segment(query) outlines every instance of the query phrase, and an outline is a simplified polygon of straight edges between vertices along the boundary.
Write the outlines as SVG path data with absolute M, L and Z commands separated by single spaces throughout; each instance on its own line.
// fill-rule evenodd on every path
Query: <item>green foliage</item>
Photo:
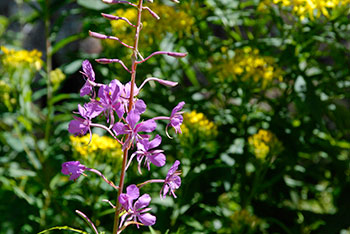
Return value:
M 153 84 L 140 94 L 147 103 L 151 103 L 145 116 L 170 115 L 169 111 L 176 105 L 175 96 L 186 102 L 186 112 L 182 135 L 176 138 L 177 144 L 163 136 L 168 161 L 181 160 L 182 185 L 177 192 L 176 203 L 171 197 L 161 201 L 157 196 L 161 187 L 144 187 L 154 196 L 151 203 L 158 222 L 146 233 L 337 233 L 350 227 L 349 209 L 350 175 L 350 35 L 349 6 L 328 9 L 329 15 L 311 19 L 308 12 L 303 19 L 293 11 L 293 7 L 260 0 L 244 1 L 218 0 L 184 1 L 174 6 L 168 1 L 158 1 L 156 6 L 144 3 L 166 19 L 173 19 L 171 31 L 168 26 L 169 22 L 147 18 L 144 29 L 148 34 L 139 42 L 143 57 L 158 49 L 188 52 L 189 56 L 180 61 L 169 58 L 152 58 L 138 70 L 136 83 L 140 85 L 145 76 L 153 76 L 179 82 L 179 86 L 170 90 Z M 84 211 L 101 231 L 109 233 L 112 228 L 114 210 L 101 199 L 115 200 L 116 194 L 96 176 L 89 175 L 72 183 L 60 173 L 60 163 L 80 157 L 72 147 L 67 129 L 72 112 L 81 101 L 78 92 L 83 82 L 78 72 L 83 60 L 106 57 L 122 59 L 128 67 L 130 54 L 118 44 L 109 41 L 99 42 L 86 40 L 89 28 L 101 33 L 116 33 L 117 37 L 128 39 L 130 33 L 99 17 L 100 11 L 111 14 L 119 13 L 131 17 L 124 6 L 108 6 L 98 1 L 72 1 L 68 0 L 32 1 L 18 1 L 19 12 L 0 18 L 0 43 L 7 48 L 19 50 L 25 46 L 25 31 L 16 30 L 16 21 L 20 28 L 50 23 L 42 45 L 49 41 L 49 48 L 40 59 L 52 58 L 53 66 L 48 69 L 48 60 L 42 61 L 39 69 L 24 63 L 14 68 L 4 62 L 5 52 L 1 51 L 0 82 L 0 144 L 0 198 L 3 202 L 0 206 L 0 233 L 34 233 L 56 229 L 85 230 L 86 224 L 74 212 L 75 208 Z M 124 83 L 130 76 L 117 64 L 103 66 L 92 62 L 98 80 L 119 78 Z M 119 160 L 113 168 L 109 163 L 96 160 L 93 165 L 113 181 L 118 177 Z M 55 86 L 47 83 L 51 71 L 59 67 L 67 77 Z M 63 38 L 59 36 L 72 19 L 82 22 L 79 29 Z M 275 137 L 273 141 L 261 140 L 254 143 L 250 139 L 264 129 Z M 141 183 L 132 173 L 137 172 L 136 165 L 131 164 L 127 183 Z M 152 171 L 152 178 L 164 178 L 168 168 Z M 125 232 L 133 233 L 140 230 L 131 228 Z M 27 7 L 33 10 L 22 13 Z M 58 72 L 52 76 L 63 77 Z M 186 18 L 187 25 L 180 22 Z

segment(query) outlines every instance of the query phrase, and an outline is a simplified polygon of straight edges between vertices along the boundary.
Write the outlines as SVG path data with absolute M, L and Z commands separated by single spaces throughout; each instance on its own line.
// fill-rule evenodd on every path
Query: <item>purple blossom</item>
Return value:
M 124 149 L 134 142 L 138 142 L 138 140 L 144 138 L 139 134 L 137 133 L 142 132 L 150 132 L 154 131 L 157 125 L 155 121 L 156 120 L 151 119 L 146 121 L 144 121 L 138 124 L 137 123 L 140 119 L 140 113 L 134 110 L 133 110 L 128 113 L 128 114 L 126 118 L 126 123 L 128 124 L 121 123 L 123 122 L 118 122 L 114 125 L 112 129 L 115 131 L 116 135 L 129 134 L 129 136 L 123 146 L 123 150 Z
M 165 180 L 164 183 L 164 184 L 161 190 L 161 198 L 166 198 L 165 197 L 168 192 L 174 196 L 175 199 L 176 197 L 174 191 L 180 187 L 181 183 L 181 179 L 179 175 L 181 174 L 181 172 L 177 170 L 180 163 L 180 161 L 176 160 L 173 165 L 169 170 Z
M 89 61 L 88 60 L 84 60 L 82 64 L 83 70 L 82 74 L 84 74 L 84 75 L 87 79 L 84 85 L 80 90 L 80 96 L 90 95 L 88 94 L 90 94 L 92 90 L 92 86 L 89 81 L 90 81 L 94 82 L 95 78 L 95 74 Z
M 61 165 L 62 167 L 61 172 L 66 175 L 70 175 L 70 180 L 76 180 L 87 168 L 78 161 L 69 161 L 67 162 L 66 162 Z
M 122 117 L 124 113 L 124 109 L 122 105 L 122 101 L 120 98 L 120 91 L 123 86 L 122 85 L 118 80 L 112 80 L 109 85 L 103 85 L 99 90 L 98 95 L 99 99 L 99 103 L 101 107 L 100 112 L 104 111 L 108 123 L 110 118 L 112 119 L 112 124 L 114 120 L 113 110 L 114 111 L 115 111 L 120 119 Z
M 152 149 L 159 146 L 162 140 L 160 136 L 156 134 L 156 137 L 151 141 L 150 142 L 147 138 L 143 138 L 138 141 L 137 146 L 137 151 L 133 154 L 131 156 L 127 167 L 129 166 L 131 162 L 135 155 L 137 155 L 138 166 L 138 170 L 141 175 L 141 163 L 144 158 L 145 158 L 145 165 L 146 163 L 149 171 L 150 169 L 150 164 L 153 163 L 156 167 L 161 167 L 165 165 L 166 159 L 165 155 L 163 154 L 164 150 L 150 150 Z
M 88 130 L 90 131 L 91 118 L 93 118 L 97 116 L 97 114 L 94 110 L 95 103 L 89 103 L 84 105 L 84 107 L 79 104 L 78 109 L 79 113 L 82 118 L 75 116 L 73 116 L 74 120 L 72 120 L 69 124 L 68 130 L 71 134 L 78 135 L 85 135 Z
M 154 225 L 156 221 L 156 217 L 146 212 L 147 212 L 152 209 L 150 208 L 146 208 L 149 204 L 151 200 L 151 198 L 149 194 L 144 194 L 140 197 L 139 198 L 140 194 L 139 189 L 135 184 L 128 186 L 126 189 L 127 193 L 122 193 L 119 197 L 119 201 L 123 208 L 125 209 L 126 213 L 122 215 L 120 224 L 120 228 L 124 223 L 125 221 L 129 221 L 133 220 L 136 223 L 138 219 L 143 225 L 149 226 Z M 125 217 L 129 216 L 127 219 Z M 136 202 L 133 201 L 136 200 Z M 139 227 L 138 224 L 137 227 Z
M 168 127 L 169 125 L 173 127 L 174 128 L 176 133 L 182 133 L 180 127 L 183 121 L 183 117 L 182 114 L 184 113 L 179 111 L 184 107 L 185 102 L 182 101 L 173 109 L 170 118 L 170 123 L 166 126 Z

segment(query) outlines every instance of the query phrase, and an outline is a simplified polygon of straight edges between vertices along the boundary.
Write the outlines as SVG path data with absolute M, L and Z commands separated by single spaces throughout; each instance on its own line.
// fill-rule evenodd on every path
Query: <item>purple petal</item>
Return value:
M 80 90 L 80 96 L 82 97 L 86 95 L 89 95 L 90 94 L 92 90 L 92 86 L 90 85 L 88 81 L 86 81 L 84 85 Z
M 146 226 L 150 226 L 155 224 L 156 222 L 156 218 L 155 216 L 148 213 L 143 213 L 145 214 L 140 214 L 139 213 L 138 218 L 141 222 L 142 223 Z
M 116 132 L 116 136 L 117 135 L 127 134 L 127 126 L 121 122 L 118 122 L 114 124 L 112 129 Z
M 89 128 L 89 127 L 82 122 L 78 120 L 74 120 L 70 121 L 68 128 L 69 133 L 77 135 L 85 135 Z
M 112 80 L 110 83 L 109 88 L 110 86 L 110 90 L 112 97 L 112 102 L 118 101 L 116 100 L 119 98 L 120 94 L 120 89 L 119 84 L 117 80 Z
M 61 172 L 66 175 L 71 175 L 69 179 L 71 180 L 75 180 L 76 179 L 83 173 L 86 168 L 84 165 L 80 164 L 80 162 L 78 161 L 68 161 L 70 162 L 66 162 L 61 165 L 62 167 Z
M 137 128 L 137 132 L 151 132 L 155 130 L 157 125 L 155 121 L 156 120 L 151 119 L 146 121 L 145 121 L 137 125 L 136 130 Z
M 167 176 L 167 178 L 173 174 L 175 173 L 178 168 L 179 164 L 180 166 L 180 161 L 178 160 L 177 159 L 169 170 Z
M 155 166 L 160 167 L 164 166 L 166 162 L 166 156 L 162 153 L 157 153 L 159 154 L 155 154 L 147 158 L 149 158 L 149 159 Z
M 133 184 L 131 185 L 129 185 L 126 190 L 127 190 L 127 195 L 133 200 L 139 197 L 139 190 L 137 186 Z
M 96 117 L 104 110 L 103 107 L 100 106 L 98 102 L 94 101 L 95 102 L 92 102 L 84 104 L 84 106 L 87 112 L 87 114 L 86 114 L 89 119 L 95 118 Z
M 141 114 L 145 112 L 147 106 L 146 105 L 144 101 L 140 99 L 139 99 L 135 102 L 135 106 L 134 108 L 135 112 Z
M 87 117 L 87 112 L 85 108 L 79 104 L 78 105 L 78 110 L 80 115 L 85 118 Z
M 175 114 L 175 113 L 181 110 L 185 104 L 185 102 L 181 101 L 183 102 L 181 102 L 175 107 L 174 108 L 172 111 L 171 116 L 172 118 Z
M 120 204 L 122 205 L 125 210 L 126 210 L 130 209 L 130 205 L 128 204 L 130 204 L 129 200 L 129 196 L 126 194 L 122 193 L 121 195 L 120 193 L 119 200 L 118 198 Z
M 124 89 L 125 97 L 128 98 L 130 97 L 130 94 L 131 82 L 128 82 L 124 87 Z M 136 96 L 138 94 L 139 90 L 136 85 L 136 84 L 134 85 L 133 96 Z
M 165 184 L 163 188 L 163 195 L 162 193 L 163 197 L 164 198 L 165 198 L 167 193 L 169 192 L 169 185 L 167 184 Z
M 96 80 L 95 79 L 95 74 L 92 68 L 91 64 L 88 60 L 84 60 L 82 64 L 83 70 L 85 74 L 88 78 L 89 79 L 92 81 Z
M 151 198 L 149 194 L 144 194 L 135 202 L 134 207 L 134 209 L 137 210 L 144 208 L 148 206 L 151 200 Z
M 157 134 L 153 140 L 149 142 L 148 149 L 151 149 L 157 147 L 161 144 L 162 139 L 161 136 L 158 135 Z
M 126 122 L 130 125 L 133 130 L 136 124 L 140 119 L 140 115 L 139 113 L 135 113 L 135 111 L 131 111 L 126 118 Z
M 172 190 L 178 189 L 181 185 L 181 178 L 178 176 L 174 176 L 171 180 L 170 186 Z

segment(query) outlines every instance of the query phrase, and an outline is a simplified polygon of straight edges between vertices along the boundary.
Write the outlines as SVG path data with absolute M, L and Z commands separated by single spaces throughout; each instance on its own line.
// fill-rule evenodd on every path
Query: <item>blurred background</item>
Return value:
M 163 138 L 162 146 L 167 156 L 167 166 L 146 171 L 140 177 L 134 164 L 128 171 L 126 184 L 138 183 L 150 178 L 164 178 L 170 166 L 177 159 L 181 161 L 182 185 L 176 193 L 177 199 L 170 197 L 160 201 L 158 194 L 162 185 L 145 186 L 143 191 L 152 194 L 151 208 L 158 221 L 153 227 L 129 228 L 126 233 L 142 232 L 149 233 L 350 233 L 350 0 L 202 0 L 182 0 L 180 4 L 174 4 L 170 1 L 155 0 L 153 4 L 145 3 L 161 17 L 158 22 L 145 10 L 139 48 L 142 55 L 146 56 L 157 50 L 188 52 L 187 58 L 177 59 L 162 56 L 154 57 L 138 67 L 136 81 L 139 86 L 148 75 L 179 82 L 178 86 L 171 89 L 152 83 L 144 88 L 141 97 L 149 107 L 143 118 L 154 117 L 158 115 L 168 116 L 179 101 L 186 101 L 182 135 L 177 135 L 171 130 L 172 140 L 164 136 L 165 122 L 159 122 L 157 131 Z M 88 30 L 113 35 L 128 43 L 133 40 L 134 30 L 123 21 L 110 21 L 101 17 L 101 12 L 127 17 L 131 22 L 136 22 L 136 10 L 126 5 L 107 5 L 98 0 L 0 0 L 0 233 L 36 233 L 55 226 L 69 226 L 92 233 L 88 226 L 74 211 L 78 209 L 88 215 L 100 230 L 110 234 L 113 224 L 113 209 L 101 199 L 115 200 L 116 193 L 94 174 L 83 175 L 74 183 L 61 173 L 61 162 L 77 160 L 89 167 L 98 169 L 108 178 L 118 183 L 121 164 L 121 147 L 102 131 L 94 130 L 92 141 L 87 147 L 89 136 L 75 137 L 68 133 L 67 128 L 78 103 L 88 102 L 87 98 L 80 97 L 79 91 L 85 81 L 80 73 L 82 60 L 88 59 L 96 72 L 96 82 L 109 82 L 116 78 L 125 84 L 131 77 L 119 64 L 101 65 L 93 60 L 104 57 L 121 59 L 130 67 L 130 51 L 117 42 L 108 40 L 103 41 L 88 37 Z M 68 231 L 53 231 L 49 233 L 68 233 Z

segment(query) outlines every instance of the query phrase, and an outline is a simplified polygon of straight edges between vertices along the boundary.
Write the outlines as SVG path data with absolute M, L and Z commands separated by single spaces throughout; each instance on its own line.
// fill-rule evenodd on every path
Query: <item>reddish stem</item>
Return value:
M 138 48 L 139 36 L 141 28 L 141 20 L 142 6 L 143 0 L 139 0 L 138 5 L 138 13 L 137 20 L 135 37 L 133 49 L 132 61 L 131 78 L 131 84 L 129 102 L 128 111 L 129 113 L 132 109 L 133 106 L 134 90 L 136 73 L 137 63 L 136 64 L 137 58 Z M 118 232 L 119 221 L 119 217 L 121 209 L 121 205 L 119 202 L 119 197 L 120 195 L 123 191 L 125 175 L 126 171 L 125 171 L 128 155 L 128 151 L 131 145 L 127 146 L 123 153 L 123 160 L 122 164 L 121 175 L 119 184 L 119 188 L 117 197 L 115 215 L 114 219 L 113 234 L 117 234 Z M 126 143 L 129 136 L 129 135 L 126 136 L 126 142 L 125 140 Z

